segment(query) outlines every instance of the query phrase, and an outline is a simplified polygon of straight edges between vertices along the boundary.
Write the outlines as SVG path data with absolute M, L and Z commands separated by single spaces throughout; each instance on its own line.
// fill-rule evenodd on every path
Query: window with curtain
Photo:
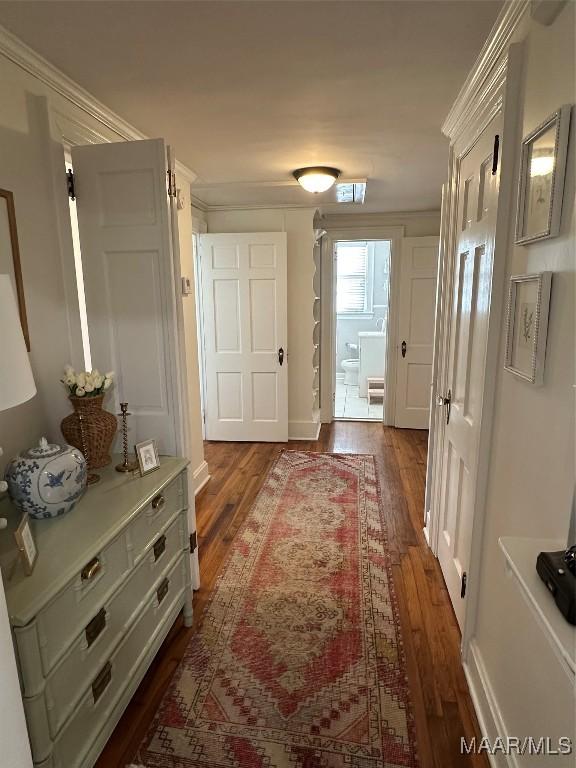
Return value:
M 344 314 L 362 313 L 368 310 L 368 250 L 366 242 L 355 242 L 353 243 L 337 243 L 336 248 L 337 278 L 337 313 Z

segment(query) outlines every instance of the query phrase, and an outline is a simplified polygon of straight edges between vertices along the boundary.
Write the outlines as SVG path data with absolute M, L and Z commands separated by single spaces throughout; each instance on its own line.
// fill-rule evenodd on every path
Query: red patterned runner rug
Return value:
M 250 513 L 237 536 L 198 634 L 194 636 L 135 760 L 148 768 L 409 768 L 418 765 L 398 617 L 388 561 L 386 537 L 373 456 L 325 454 L 284 451 L 269 474 Z

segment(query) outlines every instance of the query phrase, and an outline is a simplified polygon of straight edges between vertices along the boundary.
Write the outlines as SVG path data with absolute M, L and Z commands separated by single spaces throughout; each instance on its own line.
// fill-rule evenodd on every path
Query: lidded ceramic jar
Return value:
M 87 473 L 86 461 L 79 450 L 69 445 L 49 444 L 45 437 L 40 439 L 38 446 L 23 452 L 13 459 L 6 468 L 5 479 L 8 484 L 8 492 L 15 506 L 37 519 L 52 518 L 70 511 L 83 494 L 86 487 Z

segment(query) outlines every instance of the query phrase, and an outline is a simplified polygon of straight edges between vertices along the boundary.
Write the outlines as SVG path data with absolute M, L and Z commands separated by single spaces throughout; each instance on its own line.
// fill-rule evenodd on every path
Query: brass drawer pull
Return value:
M 168 592 L 169 588 L 169 579 L 165 578 L 161 583 L 157 590 L 157 594 L 158 604 L 160 604 L 165 597 Z
M 112 677 L 112 666 L 109 660 L 104 666 L 92 684 L 93 699 L 95 704 L 103 693 L 111 681 Z
M 164 552 L 166 548 L 166 535 L 161 535 L 158 539 L 153 546 L 154 560 L 157 561 Z
M 88 624 L 85 629 L 85 633 L 88 647 L 90 647 L 99 636 L 106 626 L 106 611 L 103 607 Z
M 81 572 L 81 577 L 82 581 L 88 581 L 94 578 L 100 571 L 102 567 L 101 561 L 98 557 L 94 557 L 89 563 L 85 565 Z
M 165 503 L 165 499 L 163 495 L 159 494 L 152 500 L 151 504 L 152 508 L 154 511 L 158 511 L 162 509 L 164 507 Z

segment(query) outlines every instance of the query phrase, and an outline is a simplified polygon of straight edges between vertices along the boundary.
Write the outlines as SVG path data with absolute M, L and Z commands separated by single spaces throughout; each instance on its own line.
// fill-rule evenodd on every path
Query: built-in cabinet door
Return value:
M 402 245 L 399 303 L 395 420 L 395 427 L 427 429 L 429 425 L 434 335 L 439 237 L 406 237 Z
M 113 370 L 117 378 L 108 409 L 118 411 L 121 400 L 129 402 L 130 445 L 148 438 L 156 439 L 161 453 L 176 454 L 185 452 L 182 435 L 183 418 L 179 393 L 180 367 L 176 304 L 176 292 L 167 183 L 167 155 L 164 141 L 157 139 L 73 147 L 72 153 L 92 364 L 102 371 Z
M 202 319 L 204 351 L 206 439 L 213 440 L 286 442 L 288 438 L 287 259 L 287 242 L 285 232 L 213 234 L 200 235 L 200 252 L 202 295 Z
M 438 556 L 458 621 L 463 628 L 466 609 L 466 583 L 470 560 L 473 513 L 476 495 L 480 432 L 482 415 L 488 323 L 491 298 L 495 235 L 499 188 L 499 172 L 493 168 L 494 137 L 501 133 L 501 113 L 497 113 L 469 152 L 459 160 L 458 175 L 455 247 L 449 265 L 451 315 L 446 348 L 448 352 L 445 391 L 440 393 L 445 421 L 443 434 L 439 526 Z

